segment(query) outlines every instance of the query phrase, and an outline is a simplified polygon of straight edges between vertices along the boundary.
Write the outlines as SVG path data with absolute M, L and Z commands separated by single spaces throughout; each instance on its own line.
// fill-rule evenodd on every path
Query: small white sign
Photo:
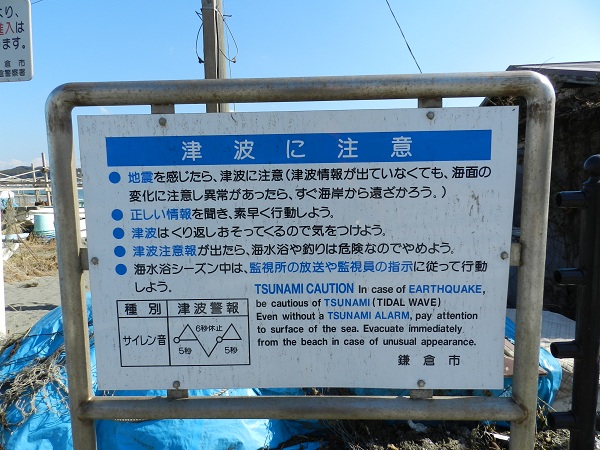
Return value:
M 31 7 L 30 0 L 0 0 L 0 82 L 23 81 L 28 81 L 32 79 L 33 75 L 32 39 L 31 20 Z
M 421 387 L 436 389 L 491 389 L 503 387 L 503 344 L 509 260 L 501 256 L 510 253 L 517 139 L 517 109 L 513 107 L 436 109 L 432 120 L 420 109 L 392 110 L 163 115 L 166 125 L 155 115 L 78 117 L 84 181 L 89 254 L 98 264 L 89 264 L 99 385 L 103 389 L 170 389 L 177 380 L 181 388 L 286 387 L 359 387 L 415 389 Z

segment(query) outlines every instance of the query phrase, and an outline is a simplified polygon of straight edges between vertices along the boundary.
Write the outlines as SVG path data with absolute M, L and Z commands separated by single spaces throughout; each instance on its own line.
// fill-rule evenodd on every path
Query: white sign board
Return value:
M 392 110 L 109 116 L 79 116 L 79 133 L 84 182 L 93 312 L 99 387 L 103 389 L 170 389 L 176 380 L 181 388 L 288 387 L 350 387 L 458 389 L 503 387 L 503 346 L 516 159 L 517 109 L 513 107 L 436 109 L 431 120 L 422 109 Z
M 0 0 L 0 82 L 21 81 L 28 81 L 32 79 L 33 73 L 32 40 L 31 23 L 31 5 L 29 0 Z

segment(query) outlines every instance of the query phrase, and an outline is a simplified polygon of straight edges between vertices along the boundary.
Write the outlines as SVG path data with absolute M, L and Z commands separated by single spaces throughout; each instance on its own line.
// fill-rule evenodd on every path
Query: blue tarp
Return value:
M 55 359 L 53 380 L 34 392 L 30 390 L 19 396 L 16 402 L 6 405 L 5 427 L 0 442 L 7 450 L 67 450 L 72 449 L 71 428 L 66 387 L 65 355 L 62 351 L 63 338 L 61 307 L 49 313 L 33 327 L 27 336 L 4 350 L 0 357 L 0 388 L 1 402 L 10 402 L 9 394 L 16 378 L 25 376 L 32 367 L 43 367 L 48 358 Z M 249 420 L 214 420 L 196 419 L 192 420 L 169 420 L 134 422 L 116 421 L 96 421 L 96 427 L 99 450 L 146 450 L 150 449 L 175 450 L 202 449 L 219 450 L 274 448 L 296 435 L 324 434 L 325 430 L 317 421 Z M 540 356 L 540 364 L 549 374 L 540 378 L 539 391 L 541 401 L 551 404 L 560 385 L 561 371 L 557 361 L 547 352 L 542 349 Z M 189 391 L 191 396 L 223 395 L 238 396 L 273 395 L 303 395 L 302 389 L 230 389 L 225 392 L 214 390 Z M 357 390 L 356 395 L 406 395 L 407 391 L 373 389 Z M 88 321 L 90 325 L 92 377 L 95 381 L 95 352 L 90 302 L 88 297 Z M 119 391 L 110 395 L 166 395 L 166 391 L 141 391 L 131 392 Z M 320 443 L 316 442 L 285 448 L 310 450 L 320 448 Z M 514 325 L 507 317 L 506 328 L 507 337 L 514 339 Z M 105 395 L 94 386 L 95 395 Z M 37 379 L 44 379 L 46 375 L 38 373 Z M 494 395 L 506 395 L 506 391 L 499 391 Z
M 562 368 L 557 359 L 552 356 L 552 354 L 543 348 L 540 348 L 539 362 L 539 366 L 547 372 L 547 374 L 539 377 L 538 386 L 538 397 L 541 402 L 549 406 L 553 404 L 560 386 L 562 378 Z M 506 337 L 515 344 L 515 325 L 513 321 L 507 317 L 506 319 L 505 332 Z
M 13 385 L 13 380 L 33 367 L 41 367 L 40 363 L 50 357 L 56 358 L 54 379 L 32 395 L 32 391 L 26 391 L 17 404 L 8 405 L 5 421 L 8 425 L 2 432 L 1 444 L 8 450 L 45 450 L 54 449 L 67 450 L 72 449 L 71 427 L 66 390 L 65 356 L 61 349 L 64 342 L 62 330 L 62 308 L 56 308 L 39 321 L 24 338 L 4 350 L 0 357 L 0 392 L 3 403 L 8 400 L 6 393 Z M 186 450 L 190 449 L 239 450 L 269 448 L 275 447 L 297 434 L 307 433 L 307 429 L 299 422 L 271 420 L 244 420 L 232 419 L 212 420 L 197 419 L 193 420 L 169 420 L 134 422 L 100 420 L 96 422 L 98 450 L 146 450 L 151 449 Z M 224 392 L 219 390 L 192 390 L 188 393 L 192 396 L 224 395 L 235 396 L 256 396 L 262 393 L 256 389 L 230 389 Z M 167 391 L 120 391 L 109 395 L 165 396 Z M 96 380 L 95 359 L 95 348 L 91 338 L 92 379 Z M 93 333 L 90 303 L 88 298 L 88 319 L 91 337 Z M 94 386 L 95 395 L 105 395 Z M 302 447 L 306 449 L 317 448 L 316 444 Z
M 12 195 L 9 194 L 9 197 L 1 197 L 0 200 L 0 207 L 2 210 L 6 209 L 12 202 L 12 206 L 15 208 L 19 206 L 14 198 L 14 194 Z

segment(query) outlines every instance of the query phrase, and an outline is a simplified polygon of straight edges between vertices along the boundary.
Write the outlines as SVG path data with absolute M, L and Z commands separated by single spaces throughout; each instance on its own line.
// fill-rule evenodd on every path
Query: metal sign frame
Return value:
M 94 421 L 100 419 L 233 418 L 415 420 L 498 420 L 511 422 L 511 449 L 533 448 L 536 422 L 539 343 L 541 331 L 548 206 L 555 99 L 554 90 L 547 78 L 534 72 L 517 71 L 494 73 L 255 79 L 87 83 L 71 83 L 59 86 L 50 95 L 45 106 L 55 209 L 58 258 L 74 449 L 97 449 Z M 81 274 L 89 262 L 86 249 L 82 248 L 79 227 L 72 111 L 77 106 L 108 106 L 151 105 L 153 113 L 174 113 L 174 104 L 281 102 L 398 99 L 418 98 L 420 107 L 437 107 L 441 97 L 486 97 L 491 96 L 523 96 L 527 102 L 521 234 L 521 244 L 511 248 L 511 259 L 519 268 L 517 301 L 515 363 L 511 398 L 435 396 L 429 399 L 419 398 L 418 391 L 410 397 L 354 396 L 292 397 L 288 396 L 240 397 L 187 397 L 174 392 L 166 397 L 97 397 L 92 390 L 87 314 Z

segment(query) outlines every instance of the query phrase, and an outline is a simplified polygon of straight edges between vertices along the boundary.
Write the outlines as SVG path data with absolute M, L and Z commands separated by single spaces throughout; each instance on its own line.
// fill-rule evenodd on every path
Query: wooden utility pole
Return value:
M 205 79 L 223 79 L 227 78 L 226 73 L 225 41 L 224 30 L 222 0 L 202 0 L 202 14 L 203 30 Z M 229 112 L 229 104 L 206 104 L 206 112 Z
M 45 154 L 43 153 L 41 154 L 42 160 L 42 170 L 44 174 L 44 179 L 45 187 L 47 202 L 47 206 L 52 206 L 52 192 L 51 185 L 49 177 L 49 169 L 46 164 Z

